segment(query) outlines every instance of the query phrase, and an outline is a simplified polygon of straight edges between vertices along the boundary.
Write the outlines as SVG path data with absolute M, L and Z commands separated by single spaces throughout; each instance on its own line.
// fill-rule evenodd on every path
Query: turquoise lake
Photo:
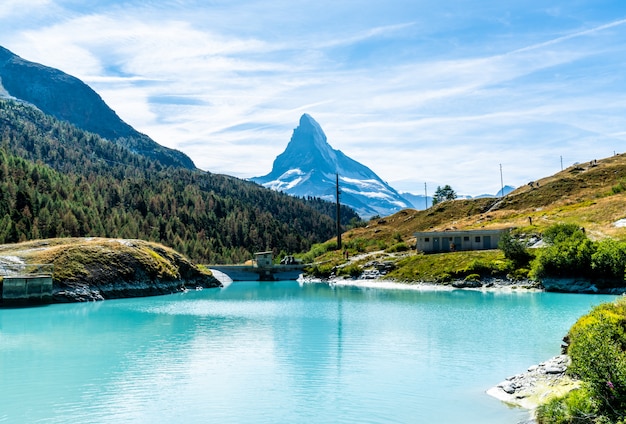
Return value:
M 595 305 L 616 298 L 611 296 L 516 292 L 440 291 L 371 288 L 288 282 L 235 282 L 222 289 L 208 289 L 166 296 L 0 310 L 0 422 L 17 423 L 393 423 L 516 423 L 528 417 L 525 410 L 509 408 L 484 392 L 497 383 L 559 353 L 561 339 L 576 319 Z

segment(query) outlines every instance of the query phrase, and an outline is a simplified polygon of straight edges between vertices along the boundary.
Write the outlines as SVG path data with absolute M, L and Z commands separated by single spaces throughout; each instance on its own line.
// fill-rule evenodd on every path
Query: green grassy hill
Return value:
M 378 240 L 390 245 L 400 237 L 407 243 L 413 243 L 413 233 L 419 231 L 438 231 L 453 229 L 497 228 L 516 227 L 518 232 L 541 232 L 550 225 L 561 222 L 578 224 L 586 229 L 592 238 L 601 239 L 609 236 L 621 240 L 626 238 L 626 229 L 614 225 L 617 221 L 626 217 L 626 155 L 618 155 L 600 160 L 594 165 L 586 164 L 574 165 L 554 175 L 537 180 L 533 186 L 527 185 L 518 188 L 503 198 L 493 199 L 488 198 L 447 201 L 423 211 L 407 209 L 388 217 L 370 221 L 367 225 L 344 234 L 343 239 L 364 238 Z
M 455 279 L 473 278 L 477 275 L 525 279 L 529 274 L 530 264 L 511 264 L 501 251 L 473 252 L 459 252 L 417 256 L 412 254 L 415 244 L 414 232 L 455 230 L 512 228 L 512 234 L 523 239 L 540 238 L 544 231 L 555 224 L 571 224 L 584 229 L 584 235 L 595 242 L 611 238 L 620 241 L 626 241 L 626 228 L 617 225 L 619 220 L 626 218 L 626 155 L 618 155 L 590 163 L 571 166 L 563 171 L 518 188 L 503 198 L 488 198 L 446 201 L 422 211 L 407 209 L 390 216 L 371 220 L 365 225 L 342 234 L 343 248 L 341 252 L 335 251 L 337 241 L 333 239 L 323 244 L 314 246 L 305 259 L 318 264 L 312 272 L 320 276 L 329 276 L 332 272 L 354 276 L 365 270 L 372 269 L 372 261 L 394 262 L 393 269 L 386 275 L 390 278 L 411 282 L 417 281 L 446 282 Z M 344 249 L 353 258 L 349 263 L 345 260 Z M 534 256 L 534 249 L 529 249 L 530 259 Z

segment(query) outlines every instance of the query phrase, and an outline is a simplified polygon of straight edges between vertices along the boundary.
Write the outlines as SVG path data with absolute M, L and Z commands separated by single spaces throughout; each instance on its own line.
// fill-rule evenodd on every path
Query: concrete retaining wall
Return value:
M 52 276 L 7 276 L 2 278 L 0 285 L 0 303 L 4 305 L 39 303 L 52 303 Z

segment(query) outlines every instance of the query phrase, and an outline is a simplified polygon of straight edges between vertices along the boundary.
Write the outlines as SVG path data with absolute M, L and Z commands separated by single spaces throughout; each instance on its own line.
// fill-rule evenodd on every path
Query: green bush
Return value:
M 623 192 L 626 191 L 626 181 L 625 179 L 621 179 L 618 183 L 618 184 L 612 187 L 612 194 L 618 194 Z
M 314 262 L 316 258 L 330 251 L 336 250 L 338 244 L 334 241 L 329 241 L 322 243 L 314 244 L 308 252 L 302 256 L 303 263 L 310 263 Z
M 473 273 L 475 274 L 470 274 L 465 277 L 464 280 L 464 281 L 469 282 L 476 282 L 480 281 L 481 277 L 479 274 L 477 274 Z
M 513 237 L 510 232 L 507 232 L 502 235 L 498 246 L 503 252 L 506 258 L 512 261 L 516 268 L 517 267 L 526 266 L 532 258 L 525 246 L 521 241 Z
M 610 239 L 606 239 L 598 243 L 597 242 L 597 247 L 591 258 L 592 262 L 592 268 L 598 277 L 603 277 L 613 279 L 623 280 L 624 276 L 626 261 L 626 243 L 620 242 Z
M 573 361 L 571 368 L 571 372 L 589 384 L 591 394 L 600 402 L 602 409 L 613 411 L 626 411 L 626 355 L 624 351 L 624 345 L 626 341 L 624 337 L 624 322 L 615 323 L 611 317 L 601 315 L 573 335 L 568 351 Z
M 448 283 L 452 281 L 452 276 L 448 273 L 442 273 L 436 277 L 435 280 L 436 283 Z
M 405 252 L 409 250 L 409 246 L 404 242 L 400 242 L 393 245 L 387 249 L 386 250 L 387 254 L 388 253 Z
M 607 417 L 612 422 L 626 416 L 626 299 L 622 298 L 615 302 L 603 304 L 595 308 L 588 314 L 579 319 L 568 333 L 569 344 L 567 352 L 573 362 L 567 372 L 583 381 L 590 397 L 597 408 L 598 414 Z
M 537 424 L 546 424 L 595 423 L 600 424 L 597 420 L 599 418 L 597 405 L 586 387 L 581 387 L 570 392 L 563 397 L 553 398 L 546 403 L 538 407 L 536 412 Z
M 542 237 L 545 242 L 551 244 L 556 244 L 571 238 L 582 239 L 586 238 L 585 232 L 581 227 L 576 224 L 570 223 L 569 224 L 563 223 L 559 223 L 551 226 L 545 230 Z
M 592 276 L 592 257 L 595 252 L 596 247 L 595 243 L 588 239 L 583 231 L 577 226 L 573 224 L 556 224 L 545 231 L 544 238 L 550 245 L 542 250 L 532 262 L 531 271 L 532 278 L 553 277 L 571 277 Z
M 530 269 L 526 268 L 518 268 L 507 274 L 508 278 L 518 281 L 530 279 Z
M 569 424 L 578 423 L 601 424 L 624 424 L 626 417 L 626 298 L 621 298 L 615 302 L 602 304 L 596 307 L 588 314 L 582 317 L 572 326 L 567 336 L 569 343 L 567 352 L 572 362 L 567 372 L 582 381 L 581 388 L 570 392 L 564 397 L 553 399 L 537 408 L 537 423 L 542 424 Z
M 330 277 L 335 270 L 335 266 L 331 264 L 315 264 L 311 266 L 304 269 L 305 273 L 312 276 L 316 278 L 320 278 L 325 279 Z
M 358 277 L 362 274 L 362 270 L 361 269 L 358 265 L 354 264 L 352 264 L 339 268 L 338 269 L 337 274 L 340 276 L 349 276 L 353 278 L 357 278 Z

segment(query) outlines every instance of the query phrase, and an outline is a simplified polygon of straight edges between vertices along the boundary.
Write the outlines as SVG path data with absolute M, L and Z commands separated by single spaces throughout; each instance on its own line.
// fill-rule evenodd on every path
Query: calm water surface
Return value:
M 290 281 L 273 283 L 236 282 L 223 289 L 209 289 L 168 296 L 20 309 L 0 309 L 0 422 L 31 423 L 178 423 L 516 423 L 528 416 L 524 410 L 510 409 L 484 392 L 505 378 L 559 353 L 560 340 L 576 319 L 595 305 L 615 297 L 542 293 L 486 293 L 471 291 L 424 291 L 341 287 Z

